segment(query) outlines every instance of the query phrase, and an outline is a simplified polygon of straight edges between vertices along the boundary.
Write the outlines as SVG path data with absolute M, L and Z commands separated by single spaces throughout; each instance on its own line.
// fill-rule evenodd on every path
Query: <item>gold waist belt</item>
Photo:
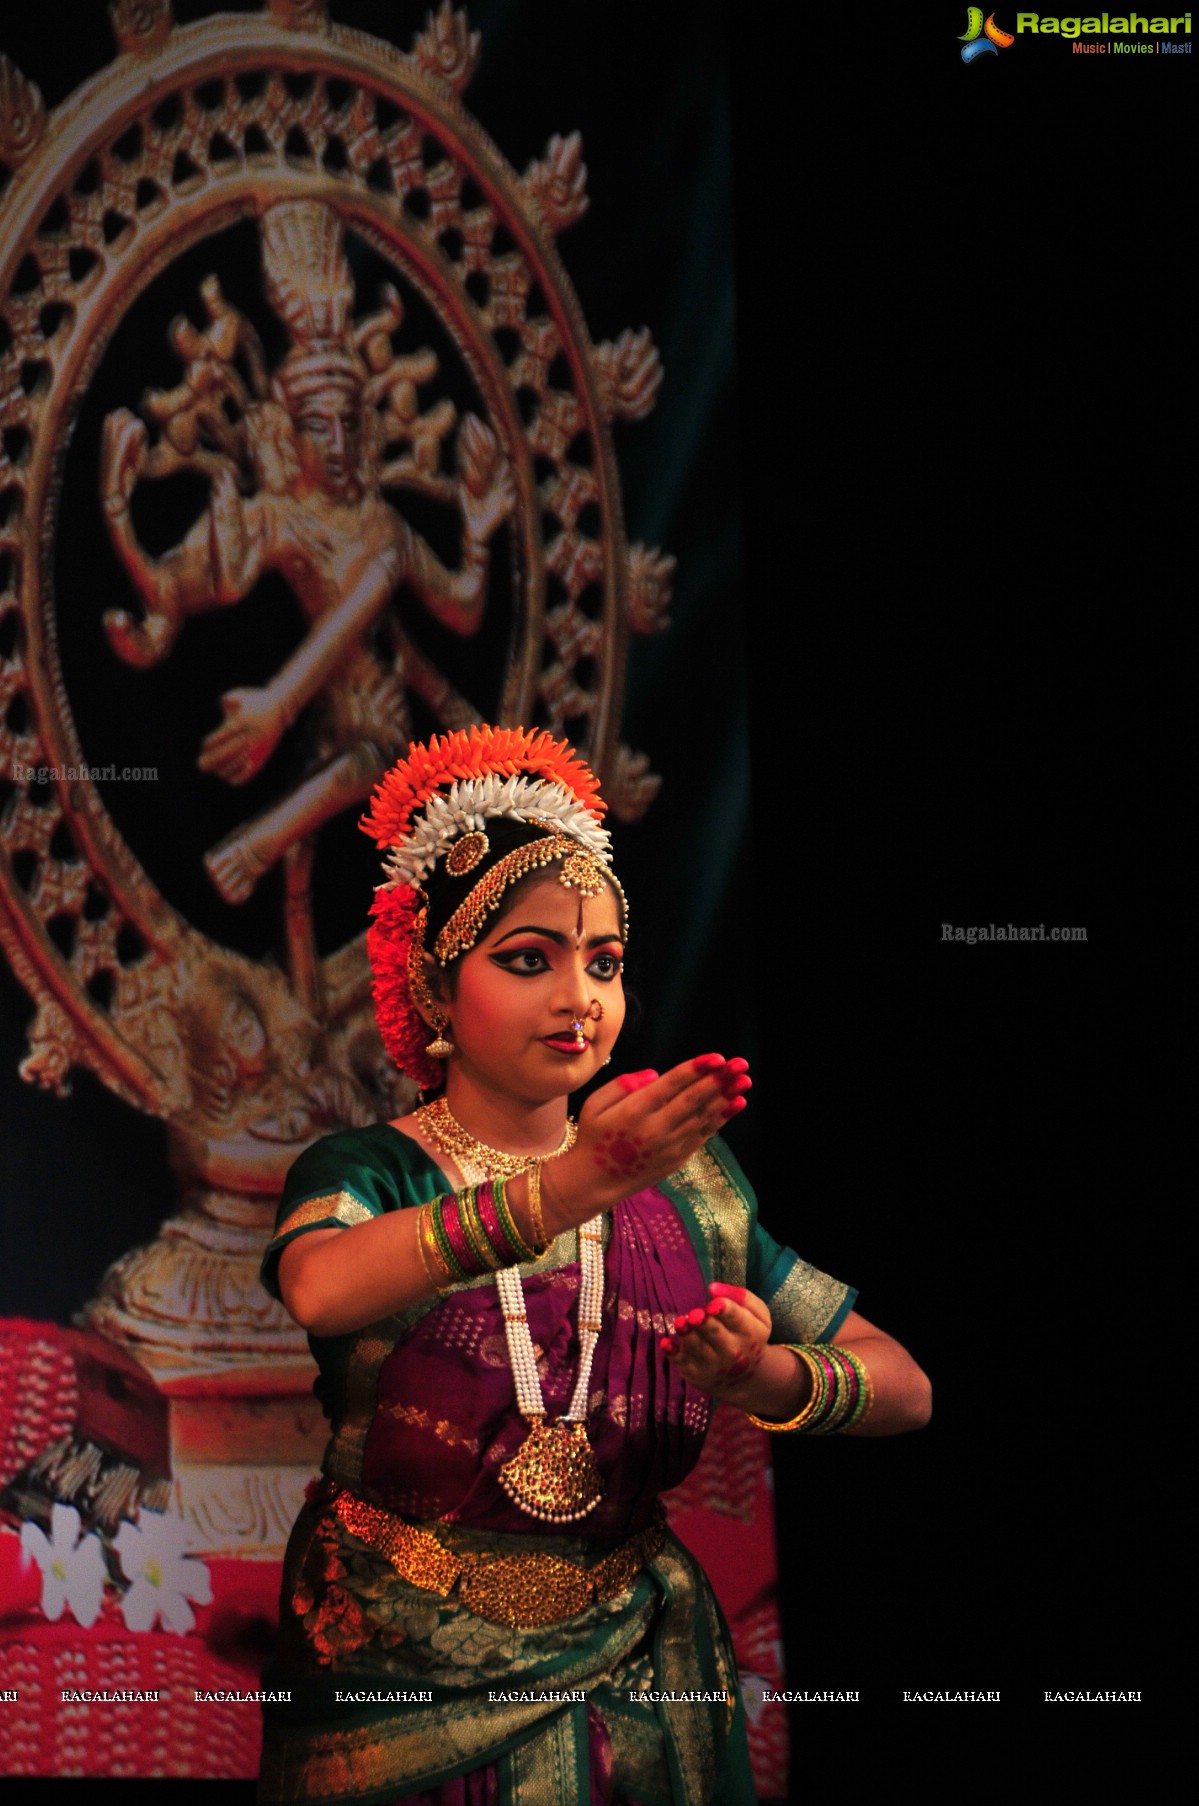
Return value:
M 386 1558 L 406 1581 L 446 1598 L 456 1589 L 459 1601 L 477 1617 L 518 1628 L 532 1628 L 575 1616 L 594 1604 L 614 1597 L 630 1588 L 642 1566 L 660 1551 L 666 1542 L 666 1526 L 661 1516 L 588 1568 L 547 1552 L 526 1551 L 504 1556 L 486 1551 L 455 1552 L 446 1547 L 432 1528 L 414 1525 L 345 1491 L 339 1491 L 331 1502 L 334 1513 L 350 1533 Z

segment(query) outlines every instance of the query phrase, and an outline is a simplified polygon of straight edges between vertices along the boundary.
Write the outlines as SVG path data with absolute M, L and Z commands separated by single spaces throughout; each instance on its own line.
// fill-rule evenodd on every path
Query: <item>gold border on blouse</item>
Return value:
M 295 1230 L 315 1223 L 335 1221 L 344 1226 L 350 1226 L 369 1219 L 378 1214 L 350 1192 L 343 1190 L 306 1200 L 297 1206 L 276 1229 L 271 1241 L 276 1241 Z
M 704 1146 L 666 1181 L 685 1196 L 692 1206 L 706 1245 L 713 1276 L 723 1282 L 743 1285 L 746 1279 L 750 1217 L 749 1206 L 716 1156 Z

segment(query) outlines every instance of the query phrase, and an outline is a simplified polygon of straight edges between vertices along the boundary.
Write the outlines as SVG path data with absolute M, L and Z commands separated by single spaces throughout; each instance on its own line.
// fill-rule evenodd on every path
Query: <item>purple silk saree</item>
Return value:
M 658 1341 L 678 1313 L 704 1301 L 709 1277 L 747 1284 L 778 1306 L 781 1337 L 808 1340 L 833 1331 L 852 1295 L 777 1246 L 756 1226 L 754 1202 L 733 1163 L 713 1143 L 668 1182 L 625 1199 L 612 1213 L 604 1257 L 603 1326 L 593 1365 L 588 1433 L 605 1488 L 599 1506 L 580 1523 L 558 1527 L 524 1516 L 495 1478 L 527 1433 L 517 1410 L 495 1284 L 481 1279 L 349 1337 L 313 1343 L 333 1431 L 322 1484 L 296 1524 L 285 1563 L 279 1642 L 268 1685 L 291 1692 L 291 1705 L 265 1711 L 261 1800 L 499 1806 L 536 1799 L 548 1805 L 749 1806 L 753 1802 L 743 1710 L 727 1631 L 706 1581 L 692 1558 L 667 1531 L 623 1591 L 549 1624 L 519 1629 L 475 1616 L 459 1600 L 411 1583 L 378 1545 L 353 1535 L 334 1506 L 348 1496 L 425 1527 L 454 1555 L 547 1553 L 587 1569 L 638 1531 L 652 1534 L 659 1493 L 679 1483 L 699 1459 L 711 1403 L 664 1359 Z M 263 1272 L 270 1285 L 279 1250 L 294 1234 L 420 1203 L 444 1187 L 444 1178 L 417 1146 L 385 1125 L 318 1142 L 293 1168 Z M 564 1411 L 577 1369 L 578 1245 L 569 1234 L 525 1278 L 525 1300 L 549 1418 Z
M 493 1284 L 452 1293 L 389 1353 L 378 1370 L 376 1416 L 366 1437 L 360 1488 L 388 1508 L 408 1516 L 490 1530 L 559 1535 L 562 1528 L 532 1520 L 512 1502 L 496 1480 L 497 1471 L 518 1450 L 528 1428 L 517 1412 L 499 1301 Z M 681 1481 L 698 1459 L 711 1410 L 708 1396 L 685 1382 L 660 1352 L 659 1341 L 679 1311 L 704 1301 L 707 1287 L 695 1253 L 676 1212 L 661 1192 L 650 1189 L 624 1200 L 613 1213 L 605 1252 L 604 1323 L 592 1369 L 588 1435 L 605 1484 L 602 1501 L 578 1527 L 589 1537 L 620 1539 L 647 1525 L 660 1492 Z M 577 1371 L 579 1266 L 576 1258 L 553 1271 L 525 1278 L 526 1307 L 549 1419 L 565 1412 Z

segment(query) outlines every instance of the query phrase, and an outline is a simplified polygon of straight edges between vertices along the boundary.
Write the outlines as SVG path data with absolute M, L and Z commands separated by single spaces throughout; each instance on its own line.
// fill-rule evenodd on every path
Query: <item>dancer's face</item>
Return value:
M 456 1052 L 450 1068 L 498 1094 L 537 1104 L 570 1093 L 592 1077 L 612 1051 L 626 1014 L 621 975 L 623 949 L 617 895 L 607 886 L 593 898 L 561 884 L 555 872 L 522 885 L 514 903 L 457 963 L 454 992 L 446 1007 Z M 571 1023 L 582 1023 L 581 1039 Z

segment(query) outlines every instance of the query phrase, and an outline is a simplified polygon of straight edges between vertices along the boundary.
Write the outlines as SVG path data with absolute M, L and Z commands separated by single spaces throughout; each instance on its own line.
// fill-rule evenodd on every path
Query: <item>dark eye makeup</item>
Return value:
M 493 962 L 506 970 L 512 971 L 522 976 L 531 976 L 550 969 L 548 961 L 543 951 L 537 947 L 529 947 L 505 949 L 494 953 L 490 956 Z
M 522 947 L 508 948 L 492 953 L 490 957 L 494 963 L 518 976 L 536 976 L 551 969 L 549 960 L 544 950 L 538 946 L 530 945 Z M 601 982 L 610 982 L 620 974 L 622 963 L 620 954 L 604 951 L 594 955 L 588 964 L 587 971 Z

